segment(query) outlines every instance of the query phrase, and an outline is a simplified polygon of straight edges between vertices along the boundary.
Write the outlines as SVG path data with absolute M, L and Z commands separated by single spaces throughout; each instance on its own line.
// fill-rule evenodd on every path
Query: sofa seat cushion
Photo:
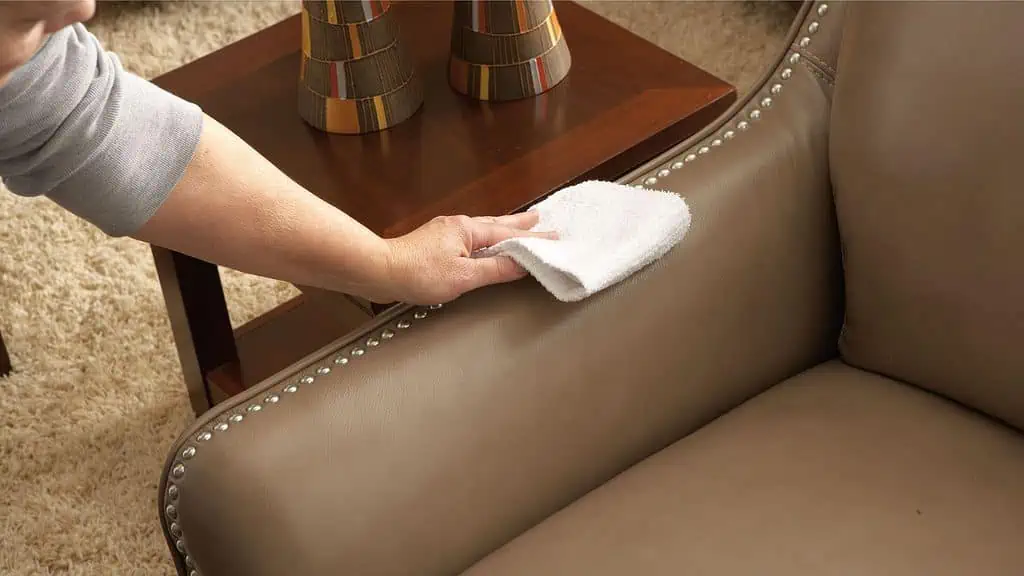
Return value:
M 1024 558 L 1024 435 L 922 390 L 831 361 L 780 384 L 623 473 L 476 564 L 466 574 L 494 576 L 510 575 L 741 574 L 777 575 L 878 574 L 1019 574 Z

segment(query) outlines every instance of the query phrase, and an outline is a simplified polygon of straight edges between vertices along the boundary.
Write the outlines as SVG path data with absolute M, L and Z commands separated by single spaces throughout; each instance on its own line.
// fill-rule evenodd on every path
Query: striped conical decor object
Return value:
M 298 111 L 305 122 L 322 131 L 341 134 L 359 134 L 384 130 L 408 119 L 421 107 L 423 99 L 423 88 L 412 61 L 401 42 L 398 26 L 389 11 L 391 4 L 389 0 L 303 0 L 301 13 L 302 29 L 302 44 L 299 82 Z
M 549 90 L 565 78 L 571 66 L 571 57 L 551 0 L 455 0 L 451 38 L 451 53 L 449 65 L 449 82 L 456 91 L 476 99 L 492 101 L 513 100 L 537 95 Z

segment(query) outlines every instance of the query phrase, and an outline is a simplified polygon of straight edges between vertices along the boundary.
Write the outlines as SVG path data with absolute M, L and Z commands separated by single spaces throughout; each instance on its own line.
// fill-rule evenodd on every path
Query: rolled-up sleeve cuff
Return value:
M 104 115 L 110 119 L 110 129 L 87 162 L 83 163 L 71 177 L 64 180 L 47 194 L 53 201 L 93 224 L 110 236 L 131 236 L 156 213 L 182 178 L 197 149 L 202 132 L 204 115 L 200 108 L 130 73 L 122 72 L 118 76 Z

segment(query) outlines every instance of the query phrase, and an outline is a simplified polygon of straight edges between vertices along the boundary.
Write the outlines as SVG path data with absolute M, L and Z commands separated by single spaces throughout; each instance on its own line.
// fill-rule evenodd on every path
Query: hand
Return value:
M 390 300 L 414 304 L 431 304 L 448 302 L 467 292 L 483 286 L 516 280 L 528 274 L 513 259 L 504 256 L 484 257 L 470 257 L 474 252 L 513 237 L 529 236 L 556 239 L 554 232 L 529 232 L 540 217 L 533 210 L 508 216 L 492 217 L 444 216 L 435 218 L 409 234 L 386 241 L 389 247 L 388 266 L 389 296 Z

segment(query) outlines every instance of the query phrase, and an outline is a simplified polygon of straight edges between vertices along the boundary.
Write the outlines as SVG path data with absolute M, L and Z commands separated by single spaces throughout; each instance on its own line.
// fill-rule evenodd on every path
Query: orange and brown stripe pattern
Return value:
M 301 77 L 310 89 L 325 96 L 340 98 L 362 98 L 392 91 L 405 84 L 413 74 L 413 65 L 402 45 L 395 40 L 391 46 L 366 57 L 347 60 L 321 60 L 305 54 L 301 55 Z
M 456 91 L 481 100 L 512 100 L 541 94 L 562 81 L 571 67 L 571 57 L 551 0 L 457 0 L 453 21 L 449 70 L 449 82 Z
M 495 65 L 520 63 L 545 53 L 552 49 L 562 36 L 562 32 L 556 12 L 551 12 L 548 18 L 540 25 L 529 31 L 519 34 L 489 34 L 474 32 L 467 28 L 453 29 L 451 39 L 451 53 L 468 62 Z
M 350 99 L 326 97 L 303 86 L 299 88 L 299 111 L 304 120 L 312 126 L 326 132 L 338 134 L 360 134 L 387 129 L 408 119 L 418 110 L 422 103 L 422 83 L 414 74 L 405 85 L 393 92 L 360 99 Z
M 344 24 L 332 25 L 313 19 L 307 10 L 301 13 L 303 53 L 314 58 L 326 60 L 343 60 L 361 57 L 384 49 L 395 41 L 398 35 L 397 25 L 392 17 L 388 16 L 359 24 Z
M 313 19 L 330 24 L 353 24 L 369 22 L 386 13 L 390 6 L 390 0 L 303 0 L 303 9 L 307 11 Z
M 493 34 L 518 34 L 533 29 L 547 19 L 553 8 L 551 0 L 455 0 L 453 23 L 467 28 L 472 31 Z
M 558 42 L 552 50 L 540 56 L 517 64 L 497 65 L 473 64 L 454 56 L 450 57 L 449 72 L 450 82 L 456 91 L 481 100 L 513 100 L 537 95 L 545 92 L 562 80 L 567 74 L 571 66 L 571 55 L 565 42 Z
M 387 0 L 304 0 L 301 16 L 302 28 L 298 99 L 298 114 L 310 125 L 325 132 L 341 134 L 356 134 L 384 130 L 409 118 L 421 107 L 423 98 L 423 87 L 399 38 L 397 26 L 388 12 L 390 4 Z

